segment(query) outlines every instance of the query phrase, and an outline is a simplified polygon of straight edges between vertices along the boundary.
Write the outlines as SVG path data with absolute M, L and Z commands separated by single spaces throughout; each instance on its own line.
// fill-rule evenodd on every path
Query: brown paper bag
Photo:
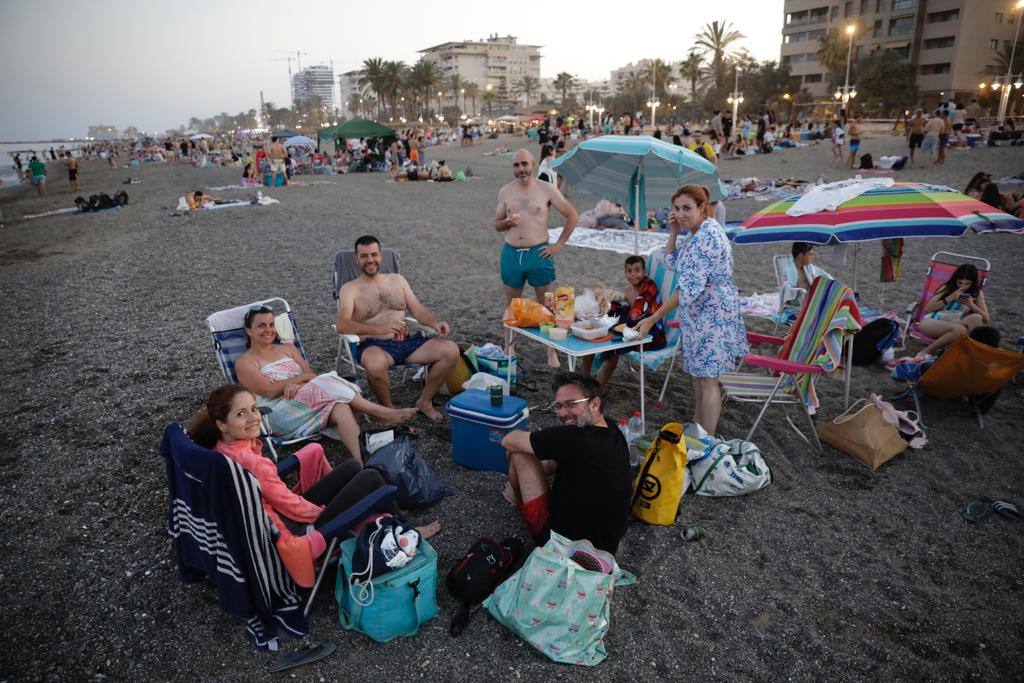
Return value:
M 822 441 L 851 456 L 872 470 L 876 470 L 881 465 L 907 449 L 908 445 L 903 439 L 896 428 L 886 421 L 876 406 L 861 399 L 853 404 L 848 410 L 830 422 L 817 424 L 816 431 Z

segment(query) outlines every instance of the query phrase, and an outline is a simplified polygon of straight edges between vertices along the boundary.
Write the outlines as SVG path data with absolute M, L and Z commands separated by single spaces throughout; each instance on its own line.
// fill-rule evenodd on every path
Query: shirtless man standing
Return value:
M 448 339 L 428 338 L 419 332 L 407 335 L 405 316 L 408 311 L 421 325 L 434 329 L 441 336 L 448 336 L 450 329 L 447 322 L 437 320 L 417 298 L 405 278 L 398 274 L 380 273 L 382 254 L 379 240 L 372 236 L 362 236 L 355 241 L 355 259 L 362 272 L 358 278 L 343 285 L 340 290 L 336 331 L 341 334 L 358 335 L 362 338 L 355 352 L 356 359 L 366 370 L 369 383 L 381 405 L 392 407 L 388 369 L 392 365 L 405 363 L 430 365 L 426 383 L 415 407 L 432 420 L 439 421 L 443 415 L 432 406 L 432 400 L 457 363 L 460 351 L 456 343 Z
M 500 259 L 500 270 L 507 304 L 514 298 L 521 297 L 526 282 L 533 286 L 537 300 L 543 303 L 545 293 L 552 290 L 556 278 L 554 258 L 568 240 L 578 221 L 578 212 L 551 183 L 541 182 L 534 178 L 535 161 L 529 150 L 521 149 L 513 156 L 513 171 L 515 180 L 505 185 L 499 192 L 497 208 L 493 224 L 495 230 L 505 234 L 505 242 Z M 565 226 L 557 243 L 548 245 L 548 218 L 551 205 L 565 216 Z
M 279 173 L 284 174 L 284 185 L 289 184 L 285 168 L 285 160 L 287 156 L 287 151 L 284 146 L 277 137 L 273 137 L 270 145 L 267 150 L 267 157 L 271 172 L 271 187 L 276 187 L 276 175 Z

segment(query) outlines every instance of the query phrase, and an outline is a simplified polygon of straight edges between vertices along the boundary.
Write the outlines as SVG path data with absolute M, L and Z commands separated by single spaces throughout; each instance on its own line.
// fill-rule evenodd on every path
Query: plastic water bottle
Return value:
M 641 458 L 641 454 L 637 445 L 636 441 L 643 436 L 643 422 L 640 411 L 636 411 L 629 420 L 627 428 L 628 432 L 627 441 L 630 447 L 630 462 L 632 466 L 637 466 Z
M 628 444 L 630 440 L 630 436 L 629 431 L 627 420 L 623 418 L 619 420 L 618 427 L 622 433 Z

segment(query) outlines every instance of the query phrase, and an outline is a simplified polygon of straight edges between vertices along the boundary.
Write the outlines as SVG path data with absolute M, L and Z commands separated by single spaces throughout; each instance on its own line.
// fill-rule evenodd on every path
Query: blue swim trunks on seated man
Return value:
M 517 289 L 523 288 L 526 283 L 534 287 L 543 287 L 555 281 L 556 277 L 554 260 L 543 256 L 540 250 L 548 245 L 547 241 L 527 248 L 516 248 L 506 242 L 503 247 L 500 259 L 500 266 L 501 278 L 504 285 Z
M 430 339 L 421 333 L 416 333 L 400 340 L 373 338 L 366 338 L 359 343 L 356 349 L 356 360 L 361 362 L 363 353 L 367 348 L 378 347 L 390 356 L 397 365 L 405 364 L 408 357 Z

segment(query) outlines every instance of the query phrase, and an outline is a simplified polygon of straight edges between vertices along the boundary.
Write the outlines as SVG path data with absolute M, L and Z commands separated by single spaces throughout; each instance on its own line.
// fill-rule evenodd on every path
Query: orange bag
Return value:
M 503 323 L 518 327 L 536 327 L 545 322 L 554 322 L 554 315 L 540 303 L 534 300 L 523 298 L 513 298 L 503 314 Z

